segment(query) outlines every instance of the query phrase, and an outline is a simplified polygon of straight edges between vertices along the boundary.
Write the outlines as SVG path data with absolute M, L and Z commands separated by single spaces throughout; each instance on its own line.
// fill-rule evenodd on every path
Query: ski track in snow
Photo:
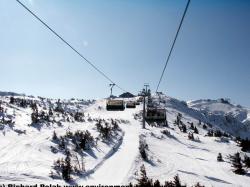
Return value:
M 112 112 L 108 111 L 102 112 L 104 113 L 99 113 L 98 117 L 103 118 L 110 118 L 110 117 L 114 118 L 119 117 L 119 118 L 128 120 L 131 122 L 128 124 L 121 124 L 120 126 L 124 132 L 124 135 L 122 143 L 117 151 L 110 157 L 92 174 L 82 179 L 78 179 L 77 183 L 84 184 L 97 184 L 95 185 L 102 184 L 122 184 L 125 178 L 129 172 L 135 159 L 138 154 L 139 139 L 140 129 L 140 122 L 136 121 L 133 117 L 133 113 L 137 112 L 140 110 L 138 106 L 137 109 L 127 109 L 126 108 L 127 112 L 119 111 Z M 104 107 L 104 103 L 97 103 Z M 90 112 L 91 116 L 95 116 L 95 112 L 94 114 Z

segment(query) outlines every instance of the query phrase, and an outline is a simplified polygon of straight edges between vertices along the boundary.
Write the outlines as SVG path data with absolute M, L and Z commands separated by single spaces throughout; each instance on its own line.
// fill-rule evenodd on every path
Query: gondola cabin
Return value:
M 115 111 L 119 110 L 123 111 L 125 108 L 124 101 L 122 100 L 107 100 L 106 105 L 106 109 L 109 111 Z
M 133 101 L 129 101 L 128 103 L 127 101 L 126 108 L 136 108 L 136 103 Z
M 143 102 L 143 97 L 139 97 L 137 101 L 139 102 Z
M 160 108 L 147 108 L 145 118 L 146 121 L 151 122 L 165 122 L 166 120 L 166 109 Z

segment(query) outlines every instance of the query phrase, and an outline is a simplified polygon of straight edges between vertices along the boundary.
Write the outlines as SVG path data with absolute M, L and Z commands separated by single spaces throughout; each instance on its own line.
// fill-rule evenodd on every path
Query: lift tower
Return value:
M 113 93 L 112 94 L 113 91 L 113 87 L 116 85 L 113 83 L 111 84 L 109 84 L 111 91 L 110 99 L 111 97 L 112 99 Z

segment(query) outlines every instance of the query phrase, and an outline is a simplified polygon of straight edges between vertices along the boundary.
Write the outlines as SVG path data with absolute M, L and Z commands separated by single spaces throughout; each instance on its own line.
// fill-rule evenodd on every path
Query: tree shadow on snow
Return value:
M 183 156 L 184 156 L 188 158 L 190 158 L 190 156 L 182 153 L 176 153 Z
M 92 157 L 96 159 L 97 159 L 97 157 L 93 150 L 91 149 L 87 149 L 89 150 L 84 151 L 85 155 L 87 154 Z
M 192 175 L 197 176 L 199 175 L 197 174 L 192 172 L 180 170 L 177 170 L 180 172 Z
M 146 162 L 152 166 L 155 167 L 156 165 L 154 161 L 152 160 L 147 159 L 147 160 L 144 161 Z
M 192 149 L 196 149 L 209 152 L 211 151 L 205 148 L 200 148 L 196 146 L 192 145 L 188 145 L 188 148 Z
M 246 173 L 245 176 L 250 177 L 250 173 Z
M 225 181 L 221 179 L 216 178 L 214 177 L 206 176 L 204 177 L 210 180 L 212 180 L 216 182 L 227 184 L 232 184 L 232 183 Z
M 208 160 L 201 158 L 195 158 L 195 159 L 204 161 L 208 161 Z

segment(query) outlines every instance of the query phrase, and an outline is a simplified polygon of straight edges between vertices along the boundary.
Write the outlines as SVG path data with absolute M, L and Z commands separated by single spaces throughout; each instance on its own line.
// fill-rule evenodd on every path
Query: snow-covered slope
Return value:
M 205 116 L 209 122 L 215 125 L 219 125 L 219 127 L 226 130 L 236 136 L 248 137 L 249 139 L 250 135 L 250 134 L 244 132 L 249 132 L 250 126 L 250 110 L 239 105 L 234 105 L 224 99 L 220 99 L 216 100 L 202 100 L 192 101 L 188 102 L 188 106 L 193 109 L 198 110 Z
M 234 141 L 234 136 L 250 137 L 249 120 L 249 110 L 243 107 L 221 102 L 221 100 L 202 100 L 192 101 L 187 103 L 164 95 L 158 96 L 153 96 L 153 102 L 167 109 L 168 127 L 146 125 L 146 129 L 141 129 L 141 116 L 142 104 L 133 109 L 125 109 L 125 111 L 105 111 L 106 100 L 88 101 L 75 99 L 67 100 L 60 100 L 60 107 L 63 108 L 64 114 L 54 110 L 58 105 L 58 100 L 14 94 L 16 98 L 27 100 L 38 105 L 38 110 L 49 114 L 49 109 L 53 109 L 53 114 L 49 118 L 49 122 L 43 121 L 37 125 L 32 125 L 31 115 L 33 111 L 30 106 L 23 108 L 18 103 L 10 104 L 10 98 L 14 93 L 1 92 L 0 98 L 2 110 L 0 113 L 0 183 L 17 183 L 28 184 L 33 183 L 62 184 L 66 183 L 60 176 L 56 175 L 56 171 L 53 166 L 56 159 L 65 159 L 65 150 L 61 149 L 57 141 L 51 140 L 54 133 L 59 137 L 71 132 L 80 131 L 84 132 L 89 131 L 95 141 L 91 148 L 86 150 L 76 151 L 71 138 L 65 139 L 67 148 L 71 153 L 72 164 L 76 163 L 74 155 L 83 158 L 85 170 L 77 174 L 73 174 L 71 183 L 82 184 L 121 184 L 136 183 L 140 175 L 140 166 L 144 164 L 149 178 L 163 182 L 172 179 L 177 173 L 183 184 L 190 186 L 198 182 L 206 186 L 250 186 L 250 173 L 243 176 L 234 174 L 227 156 L 241 150 Z M 113 132 L 112 136 L 105 140 L 101 138 L 97 123 L 111 125 L 115 121 L 119 126 L 119 130 Z M 139 150 L 139 139 L 144 139 L 148 146 L 147 153 L 148 161 L 142 159 Z M 212 129 L 228 133 L 229 137 L 206 137 L 207 132 Z M 187 133 L 181 132 L 176 122 L 176 118 L 179 113 L 182 114 L 182 123 L 187 126 Z M 194 134 L 195 140 L 188 140 L 188 132 L 194 132 L 190 127 L 192 123 L 197 128 L 200 134 Z M 85 114 L 80 121 L 76 121 L 74 117 L 79 112 Z M 217 156 L 219 152 L 223 155 L 225 162 L 217 162 Z M 170 134 L 163 134 L 164 130 Z M 203 129 L 205 124 L 208 129 Z

